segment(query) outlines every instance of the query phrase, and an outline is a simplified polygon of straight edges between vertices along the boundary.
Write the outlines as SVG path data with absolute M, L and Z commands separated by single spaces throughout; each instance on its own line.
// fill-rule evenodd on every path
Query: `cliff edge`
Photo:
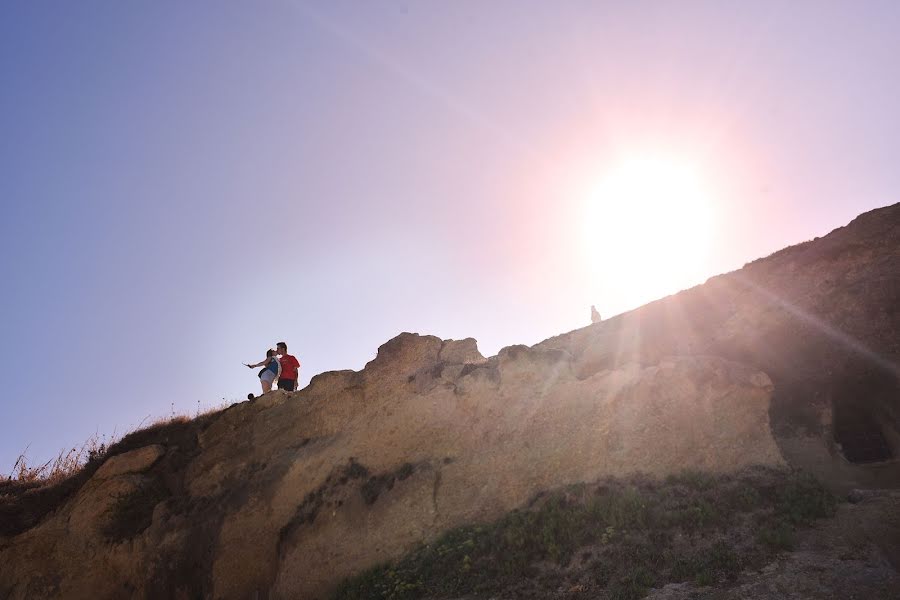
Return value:
M 753 466 L 803 468 L 836 490 L 900 487 L 900 222 L 899 204 L 869 212 L 822 238 L 794 246 L 639 309 L 536 344 L 503 348 L 496 357 L 482 357 L 474 339 L 451 340 L 405 332 L 384 344 L 363 370 L 322 373 L 295 394 L 277 391 L 199 419 L 132 434 L 52 497 L 44 490 L 0 494 L 0 598 L 325 598 L 346 578 L 404 554 L 456 526 L 495 519 L 526 504 L 539 493 L 567 485 L 641 473 L 659 478 L 689 469 L 726 475 Z

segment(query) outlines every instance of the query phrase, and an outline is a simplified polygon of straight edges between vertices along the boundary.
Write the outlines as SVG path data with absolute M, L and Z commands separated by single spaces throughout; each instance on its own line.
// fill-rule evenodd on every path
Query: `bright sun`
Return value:
M 604 174 L 591 192 L 587 202 L 584 234 L 599 293 L 607 297 L 598 299 L 597 304 L 615 312 L 626 310 L 700 282 L 707 274 L 712 223 L 712 204 L 709 192 L 696 166 L 688 162 L 665 157 L 644 156 L 623 160 Z

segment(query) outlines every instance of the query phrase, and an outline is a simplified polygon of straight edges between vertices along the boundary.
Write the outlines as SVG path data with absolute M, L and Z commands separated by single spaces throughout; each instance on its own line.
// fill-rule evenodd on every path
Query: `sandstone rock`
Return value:
M 119 499 L 139 490 L 144 480 L 143 476 L 132 474 L 122 474 L 112 479 L 102 478 L 97 481 L 89 482 L 78 496 L 73 504 L 68 523 L 73 533 L 83 535 L 97 535 L 106 523 L 110 512 Z
M 376 358 L 366 365 L 365 373 L 369 381 L 377 382 L 381 379 L 386 383 L 402 380 L 420 369 L 432 366 L 439 361 L 439 355 L 443 345 L 442 341 L 434 336 L 423 336 L 413 333 L 402 333 L 379 347 Z
M 847 414 L 869 410 L 891 444 L 895 443 L 898 385 L 889 365 L 900 360 L 900 291 L 895 265 L 900 264 L 900 209 L 898 205 L 861 218 L 825 238 L 790 249 L 672 297 L 532 346 L 510 346 L 485 360 L 472 339 L 454 341 L 404 332 L 383 345 L 363 370 L 318 374 L 306 389 L 290 394 L 276 391 L 254 401 L 237 404 L 196 426 L 180 425 L 178 444 L 166 441 L 111 458 L 89 480 L 37 526 L 0 542 L 0 598 L 323 598 L 345 577 L 397 556 L 455 526 L 494 519 L 551 487 L 639 472 L 662 476 L 691 468 L 723 473 L 753 465 L 806 467 L 839 489 L 900 486 L 899 464 L 857 465 L 846 460 L 833 436 Z M 112 543 L 97 535 L 116 498 L 140 489 L 152 480 L 166 489 L 158 501 L 144 508 L 148 527 L 130 539 Z M 796 558 L 793 568 L 773 567 L 772 578 L 787 572 L 811 577 L 816 565 Z M 858 508 L 891 499 L 860 494 Z M 672 598 L 698 590 L 671 588 Z M 892 541 L 885 556 L 900 555 Z
M 477 341 L 473 338 L 467 338 L 462 340 L 445 340 L 439 353 L 438 360 L 451 364 L 464 364 L 481 363 L 486 360 L 477 349 Z
M 120 455 L 114 456 L 105 461 L 93 476 L 97 479 L 107 479 L 129 473 L 139 473 L 147 470 L 161 457 L 165 454 L 165 448 L 160 445 L 149 445 Z

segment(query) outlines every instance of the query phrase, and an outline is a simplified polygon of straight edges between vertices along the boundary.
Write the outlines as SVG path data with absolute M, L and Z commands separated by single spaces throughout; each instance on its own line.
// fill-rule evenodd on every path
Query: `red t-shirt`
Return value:
M 291 380 L 296 380 L 298 376 L 298 370 L 300 367 L 300 363 L 294 356 L 285 354 L 279 358 L 282 370 L 280 379 Z

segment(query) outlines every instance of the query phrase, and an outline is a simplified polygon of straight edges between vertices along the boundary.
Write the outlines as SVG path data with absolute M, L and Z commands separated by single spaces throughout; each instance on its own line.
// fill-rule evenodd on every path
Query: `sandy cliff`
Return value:
M 298 393 L 275 392 L 196 421 L 138 433 L 111 450 L 104 463 L 92 465 L 48 510 L 25 509 L 9 500 L 0 520 L 0 598 L 321 598 L 344 578 L 374 564 L 402 555 L 417 543 L 463 523 L 491 519 L 527 502 L 537 492 L 566 484 L 640 472 L 663 476 L 689 467 L 723 473 L 751 465 L 791 465 L 806 468 L 836 487 L 888 487 L 900 484 L 900 409 L 897 365 L 900 361 L 900 204 L 865 214 L 825 237 L 790 248 L 635 311 L 529 346 L 510 346 L 491 358 L 482 357 L 472 339 L 454 341 L 406 332 L 385 343 L 364 370 L 323 373 Z

